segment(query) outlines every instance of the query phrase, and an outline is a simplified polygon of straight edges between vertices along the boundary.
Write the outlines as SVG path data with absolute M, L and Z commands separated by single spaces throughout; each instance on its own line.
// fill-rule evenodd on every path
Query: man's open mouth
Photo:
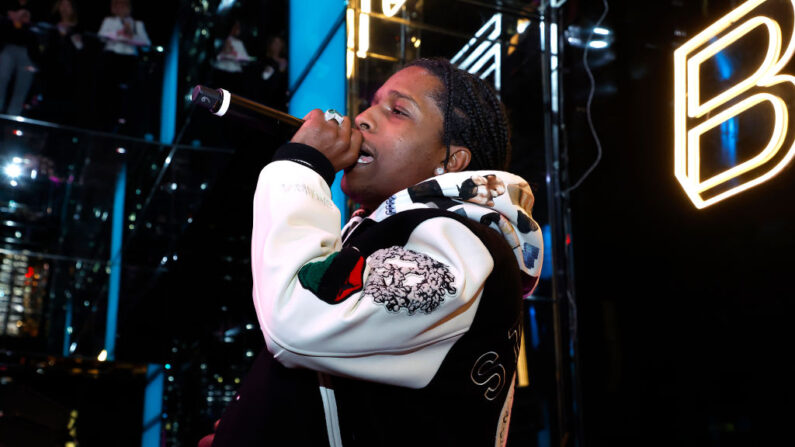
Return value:
M 374 161 L 374 157 L 365 149 L 363 147 L 360 151 L 360 152 L 359 156 L 357 160 L 357 164 L 366 165 L 371 163 Z

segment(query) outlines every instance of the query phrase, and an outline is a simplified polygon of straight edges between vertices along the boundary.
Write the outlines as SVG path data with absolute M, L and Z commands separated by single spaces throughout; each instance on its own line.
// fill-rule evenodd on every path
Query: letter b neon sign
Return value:
M 675 128 L 675 176 L 697 208 L 704 208 L 771 179 L 789 164 L 795 154 L 795 129 L 790 129 L 791 119 L 789 106 L 795 98 L 795 77 L 780 73 L 795 53 L 795 24 L 788 35 L 788 41 L 784 41 L 779 23 L 761 12 L 768 0 L 749 0 L 717 21 L 676 50 L 674 54 Z M 772 109 L 774 118 L 769 141 L 763 149 L 748 159 L 706 179 L 701 179 L 701 135 L 756 106 L 767 106 Z M 732 45 L 739 39 L 758 29 L 766 30 L 769 44 L 761 64 L 751 75 L 711 98 L 702 98 L 700 90 L 701 64 Z M 795 16 L 795 0 L 789 0 L 790 12 Z M 769 129 L 758 129 L 760 133 Z

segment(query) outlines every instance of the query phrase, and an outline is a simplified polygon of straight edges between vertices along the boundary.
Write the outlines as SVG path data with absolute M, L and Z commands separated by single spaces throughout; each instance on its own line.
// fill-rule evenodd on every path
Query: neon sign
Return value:
M 783 92 L 795 93 L 795 77 L 780 73 L 795 53 L 795 26 L 791 32 L 785 50 L 780 26 L 776 20 L 761 14 L 743 20 L 769 0 L 748 0 L 681 46 L 674 52 L 675 166 L 675 176 L 695 206 L 701 209 L 740 193 L 773 178 L 787 166 L 795 155 L 795 142 L 788 131 L 790 119 L 787 102 L 779 95 Z M 769 105 L 774 117 L 769 141 L 763 149 L 751 158 L 706 179 L 701 179 L 701 135 L 755 107 Z M 711 98 L 702 98 L 700 88 L 701 64 L 732 45 L 738 40 L 757 29 L 765 30 L 769 39 L 762 63 L 751 75 Z M 790 1 L 795 15 L 795 0 Z
M 502 47 L 499 41 L 495 41 L 500 37 L 502 30 L 502 13 L 497 13 L 490 18 L 460 50 L 450 61 L 459 68 L 473 74 L 479 74 L 480 79 L 485 79 L 494 72 L 494 79 L 495 89 L 499 92 L 501 88 L 501 61 Z M 488 36 L 484 40 L 482 36 L 489 30 Z M 483 70 L 487 63 L 491 64 Z M 481 39 L 482 41 L 476 46 Z

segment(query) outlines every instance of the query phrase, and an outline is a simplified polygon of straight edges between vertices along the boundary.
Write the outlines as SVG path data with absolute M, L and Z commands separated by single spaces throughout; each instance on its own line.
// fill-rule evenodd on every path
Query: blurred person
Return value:
M 232 26 L 228 35 L 224 41 L 222 48 L 213 64 L 216 69 L 231 73 L 239 73 L 243 72 L 243 65 L 252 60 L 243 42 L 240 38 L 241 32 L 241 24 L 237 19 Z
M 260 79 L 261 91 L 257 96 L 262 99 L 265 104 L 283 111 L 287 111 L 287 97 L 288 93 L 287 70 L 287 61 L 285 57 L 286 46 L 284 40 L 279 36 L 274 35 L 267 38 L 266 45 L 265 56 L 262 61 L 261 80 Z
M 138 57 L 140 47 L 151 45 L 144 23 L 132 17 L 132 6 L 130 0 L 110 0 L 111 15 L 103 20 L 98 34 L 106 42 L 101 60 L 98 83 L 100 104 L 98 106 L 100 113 L 99 119 L 104 120 L 106 130 L 121 132 L 128 130 L 134 132 L 141 119 L 135 102 L 141 82 L 140 61 Z
M 37 12 L 33 10 L 32 0 L 13 0 L 1 2 L 3 16 L 0 29 L 2 49 L 0 53 L 0 113 L 5 113 L 11 115 L 21 115 L 37 69 L 32 58 L 38 44 L 36 36 L 31 28 L 32 21 Z M 13 79 L 10 100 L 6 98 Z
M 44 90 L 44 102 L 45 118 L 57 122 L 69 124 L 81 124 L 87 112 L 84 98 L 88 80 L 87 63 L 84 57 L 84 45 L 83 34 L 84 30 L 79 21 L 79 16 L 73 0 L 57 0 L 53 6 L 54 26 L 48 35 L 43 66 Z
M 98 33 L 106 41 L 104 50 L 120 55 L 133 56 L 138 55 L 138 47 L 143 46 L 149 46 L 151 43 L 147 34 L 144 23 L 141 21 L 133 19 L 132 14 L 131 0 L 111 0 L 111 16 L 105 17 Z
M 533 194 L 525 180 L 504 171 L 510 159 L 509 127 L 502 105 L 486 82 L 439 59 L 420 59 L 392 75 L 376 93 L 371 106 L 352 120 L 326 121 L 322 112 L 314 109 L 296 134 L 261 172 L 255 194 L 252 245 L 253 300 L 268 349 L 256 359 L 235 400 L 227 407 L 214 436 L 205 437 L 200 445 L 229 446 L 297 445 L 394 446 L 505 446 L 513 398 L 522 327 L 522 298 L 534 289 L 541 269 L 542 239 L 538 225 L 532 219 Z M 330 185 L 338 171 L 343 171 L 342 190 L 362 207 L 340 231 L 340 213 L 331 200 Z

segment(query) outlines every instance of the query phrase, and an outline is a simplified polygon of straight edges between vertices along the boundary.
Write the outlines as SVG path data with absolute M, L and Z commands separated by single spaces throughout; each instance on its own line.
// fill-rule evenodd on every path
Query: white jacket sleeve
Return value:
M 255 195 L 252 246 L 253 293 L 255 306 L 268 348 L 280 362 L 289 367 L 303 367 L 333 374 L 416 388 L 426 386 L 436 373 L 450 348 L 469 328 L 474 318 L 485 281 L 493 268 L 493 260 L 482 242 L 460 222 L 448 218 L 432 218 L 418 224 L 404 245 L 378 250 L 368 256 L 361 270 L 362 288 L 339 302 L 322 299 L 299 279 L 299 273 L 309 265 L 321 265 L 340 252 L 340 211 L 333 205 L 328 183 L 311 168 L 294 161 L 276 161 L 265 167 L 261 173 Z

